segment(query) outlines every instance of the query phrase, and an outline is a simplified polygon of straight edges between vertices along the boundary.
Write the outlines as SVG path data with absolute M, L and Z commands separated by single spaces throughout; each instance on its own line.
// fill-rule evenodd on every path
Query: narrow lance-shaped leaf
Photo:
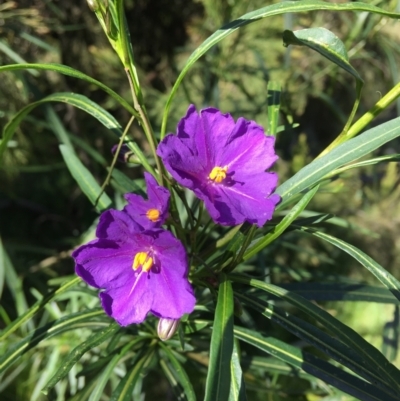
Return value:
M 85 353 L 101 344 L 114 334 L 120 327 L 117 323 L 113 322 L 107 327 L 103 329 L 98 332 L 93 333 L 88 339 L 81 344 L 74 348 L 64 360 L 60 367 L 49 381 L 42 391 L 44 394 L 48 394 L 49 390 L 50 390 L 61 380 L 66 376 L 71 369 L 80 359 Z
M 292 32 L 289 30 L 285 30 L 283 34 L 284 46 L 293 45 L 306 46 L 316 51 L 352 75 L 356 80 L 356 100 L 347 122 L 342 132 L 338 137 L 343 137 L 347 132 L 357 110 L 360 100 L 363 81 L 357 71 L 351 66 L 346 49 L 342 41 L 334 34 L 330 31 L 324 28 L 310 28 Z
M 104 389 L 107 383 L 115 368 L 122 358 L 124 358 L 128 352 L 130 352 L 134 346 L 146 339 L 146 337 L 138 337 L 131 341 L 119 350 L 113 357 L 106 367 L 101 370 L 101 375 L 97 377 L 96 384 L 92 390 L 88 399 L 88 401 L 100 401 L 104 393 Z M 115 336 L 110 340 L 110 342 L 114 340 Z
M 317 301 L 336 301 L 371 302 L 387 304 L 400 305 L 400 301 L 394 297 L 392 293 L 385 288 L 362 284 L 328 283 L 315 282 L 309 283 L 302 282 L 300 283 L 280 284 L 280 287 L 300 295 L 306 299 Z
M 291 45 L 306 46 L 316 51 L 346 71 L 352 75 L 357 80 L 362 82 L 362 79 L 356 70 L 351 66 L 346 49 L 342 41 L 333 33 L 327 29 L 323 28 L 311 28 L 295 31 L 285 30 L 283 33 L 283 40 L 285 46 Z
M 67 331 L 81 328 L 100 327 L 104 326 L 105 324 L 109 325 L 109 318 L 104 314 L 104 310 L 101 308 L 97 308 L 97 309 L 76 313 L 62 318 L 48 324 L 36 330 L 19 342 L 2 356 L 0 358 L 0 374 L 6 369 L 18 360 L 19 357 L 32 348 L 44 339 L 49 338 L 57 334 Z M 97 321 L 93 321 L 96 317 Z
M 82 163 L 76 155 L 70 148 L 65 145 L 60 145 L 60 150 L 66 164 L 71 174 L 74 178 L 84 193 L 88 198 L 94 206 L 98 197 L 101 192 L 101 188 L 90 172 Z M 100 211 L 107 209 L 111 205 L 112 201 L 111 200 L 106 193 L 102 193 L 99 199 L 96 207 Z
M 181 364 L 167 345 L 161 343 L 159 344 L 164 351 L 167 357 L 171 363 L 175 371 L 176 377 L 184 390 L 187 401 L 196 401 L 195 393 L 191 382 L 185 370 Z
M 43 104 L 50 102 L 60 102 L 69 104 L 82 110 L 91 115 L 104 125 L 107 128 L 114 132 L 118 137 L 122 134 L 120 125 L 114 117 L 108 112 L 85 96 L 72 93 L 57 93 L 48 96 L 25 107 L 21 110 L 8 122 L 3 131 L 3 136 L 0 143 L 0 160 L 7 146 L 8 141 L 11 139 L 16 129 L 24 118 L 35 108 Z
M 243 259 L 246 260 L 255 255 L 269 244 L 280 236 L 287 228 L 301 213 L 306 207 L 318 190 L 319 186 L 317 186 L 305 194 L 301 200 L 297 203 L 274 229 L 269 233 L 268 233 L 249 248 L 245 253 Z
M 229 396 L 231 377 L 231 373 L 229 368 L 233 350 L 233 292 L 230 282 L 224 274 L 221 274 L 221 282 L 219 286 L 217 305 L 215 315 L 211 340 L 210 351 L 210 359 L 206 382 L 205 401 L 227 400 Z
M 386 11 L 378 7 L 362 2 L 338 3 L 331 3 L 323 1 L 313 0 L 303 0 L 301 1 L 285 1 L 264 7 L 246 14 L 220 28 L 202 43 L 190 56 L 177 79 L 171 91 L 165 107 L 162 124 L 161 133 L 161 138 L 163 138 L 166 132 L 166 126 L 169 110 L 173 99 L 184 77 L 197 60 L 207 52 L 212 47 L 226 37 L 241 27 L 268 17 L 293 12 L 297 13 L 317 10 L 320 11 L 324 10 L 345 11 L 364 11 L 387 16 L 393 18 L 400 18 L 400 14 Z
M 53 63 L 27 64 L 28 63 L 15 64 L 0 66 L 0 73 L 4 71 L 25 70 L 25 69 L 38 70 L 52 71 L 60 73 L 64 75 L 69 76 L 80 79 L 96 86 L 103 90 L 117 101 L 122 106 L 129 112 L 136 117 L 139 117 L 135 109 L 130 105 L 119 95 L 110 88 L 102 83 L 87 75 L 77 70 L 65 65 Z
M 262 290 L 269 294 L 273 295 L 295 306 L 308 315 L 312 317 L 338 338 L 342 342 L 357 351 L 369 364 L 375 368 L 380 377 L 390 380 L 391 384 L 396 388 L 400 385 L 400 371 L 393 365 L 373 346 L 366 341 L 356 332 L 333 317 L 327 312 L 318 306 L 298 295 L 277 286 L 255 279 L 243 275 L 229 274 L 231 281 L 243 283 Z
M 346 344 L 329 335 L 315 326 L 296 317 L 263 300 L 258 299 L 250 294 L 245 294 L 239 293 L 237 296 L 249 307 L 258 311 L 264 316 L 283 327 L 301 339 L 325 353 L 330 357 L 381 389 L 381 391 L 387 394 L 396 394 L 396 390 L 391 385 L 390 381 L 385 378 L 380 377 L 377 373 L 374 365 L 369 365 L 365 359 L 353 349 Z
M 231 376 L 231 385 L 230 390 L 229 397 L 228 401 L 247 401 L 246 390 L 243 375 L 242 369 L 240 363 L 240 349 L 237 339 L 234 344 L 231 362 L 230 364 Z
M 291 198 L 305 189 L 313 185 L 325 176 L 334 170 L 344 165 L 360 158 L 400 135 L 400 117 L 399 117 L 371 129 L 347 141 L 336 147 L 327 154 L 315 160 L 303 168 L 297 173 L 278 187 L 276 191 L 282 198 L 282 202 L 279 206 L 280 209 L 284 208 Z
M 379 264 L 359 249 L 349 244 L 344 241 L 322 232 L 304 227 L 301 228 L 301 229 L 334 245 L 347 253 L 359 262 L 365 267 L 383 284 L 384 284 L 395 297 L 400 301 L 400 282 L 391 274 Z
M 57 296 L 63 293 L 80 282 L 81 281 L 80 277 L 76 277 L 69 281 L 62 286 L 56 290 L 45 296 L 28 309 L 24 314 L 20 316 L 3 330 L 0 334 L 0 341 L 4 341 L 8 336 L 16 330 L 24 323 L 30 319 L 48 303 Z
M 152 347 L 144 350 L 136 356 L 132 362 L 132 367 L 125 375 L 117 387 L 114 391 L 111 396 L 110 401 L 131 401 L 134 388 L 137 381 L 143 373 L 143 369 L 146 364 L 152 359 L 155 353 L 154 348 Z
M 316 377 L 361 400 L 366 401 L 398 401 L 398 397 L 393 397 L 387 394 L 382 394 L 380 390 L 368 383 L 315 356 L 283 342 L 273 337 L 264 337 L 260 334 L 254 331 L 235 326 L 234 333 L 237 338 L 248 343 L 277 358 Z

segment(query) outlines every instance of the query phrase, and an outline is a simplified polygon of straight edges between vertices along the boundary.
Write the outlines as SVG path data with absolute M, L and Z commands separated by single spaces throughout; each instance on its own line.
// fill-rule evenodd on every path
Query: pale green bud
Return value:
M 171 338 L 176 332 L 178 328 L 180 321 L 180 319 L 175 320 L 175 319 L 160 318 L 158 323 L 157 332 L 159 338 L 163 341 L 165 341 Z

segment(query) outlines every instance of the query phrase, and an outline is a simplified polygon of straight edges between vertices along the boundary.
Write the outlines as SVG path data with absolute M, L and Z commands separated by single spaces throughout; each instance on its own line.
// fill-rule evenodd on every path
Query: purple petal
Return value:
M 142 273 L 138 275 L 135 281 L 128 281 L 120 287 L 105 291 L 100 294 L 102 305 L 108 315 L 112 317 L 122 326 L 126 326 L 130 324 L 143 322 L 153 303 L 154 293 L 147 273 L 142 272 Z
M 239 180 L 245 175 L 252 175 L 257 172 L 263 172 L 272 166 L 278 158 L 275 154 L 274 149 L 275 138 L 271 136 L 265 136 L 263 129 L 252 121 L 247 121 L 240 117 L 237 123 L 235 130 L 229 139 L 227 146 L 222 151 L 220 156 L 219 165 L 224 166 L 228 166 L 228 173 L 234 173 L 234 179 Z
M 128 277 L 134 276 L 132 265 L 134 254 L 131 244 L 122 244 L 109 240 L 103 239 L 99 239 L 82 246 L 75 250 L 71 256 L 75 259 L 76 267 L 76 274 L 84 279 L 91 286 L 99 288 L 114 288 L 119 286 L 126 281 Z
M 102 213 L 100 217 L 99 223 L 97 227 L 96 234 L 98 238 L 108 239 L 120 242 L 124 242 L 130 237 L 132 233 L 137 232 L 141 230 L 139 226 L 132 220 L 128 214 L 122 211 L 111 209 Z
M 265 136 L 263 128 L 254 122 L 239 118 L 236 124 L 229 114 L 224 114 L 216 109 L 210 108 L 202 110 L 199 117 L 195 111 L 194 106 L 190 106 L 187 114 L 178 125 L 178 136 L 168 135 L 160 144 L 157 152 L 162 159 L 168 171 L 178 183 L 194 191 L 197 197 L 203 200 L 210 215 L 216 223 L 227 225 L 236 225 L 246 221 L 261 226 L 271 218 L 279 196 L 270 197 L 277 184 L 277 174 L 265 172 L 277 159 L 274 149 L 275 138 Z M 221 168 L 226 175 L 221 178 L 219 182 L 210 179 L 210 173 L 216 167 Z
M 125 198 L 128 202 L 124 209 L 136 223 L 140 225 L 142 231 L 160 227 L 165 221 L 168 215 L 169 199 L 170 195 L 167 189 L 159 185 L 153 176 L 149 173 L 145 173 L 145 177 L 148 195 L 148 200 L 147 200 L 136 194 L 126 194 Z M 151 209 L 156 209 L 160 214 L 157 221 L 153 221 L 148 218 L 146 214 Z

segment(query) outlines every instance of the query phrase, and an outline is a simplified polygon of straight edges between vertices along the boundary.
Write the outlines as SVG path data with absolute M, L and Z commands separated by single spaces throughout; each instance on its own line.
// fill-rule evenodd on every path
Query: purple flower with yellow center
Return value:
M 260 227 L 264 225 L 266 221 L 271 219 L 276 205 L 280 200 L 279 195 L 273 193 L 276 187 L 278 178 L 276 173 L 265 171 L 272 166 L 277 159 L 274 149 L 275 138 L 271 136 L 266 136 L 262 127 L 251 121 L 239 118 L 236 123 L 230 114 L 224 114 L 214 108 L 205 108 L 198 113 L 192 104 L 188 110 L 186 116 L 180 120 L 177 129 L 177 135 L 171 134 L 165 137 L 158 147 L 157 153 L 163 161 L 168 171 L 179 184 L 192 190 L 203 202 L 214 222 L 224 225 L 236 225 L 245 222 L 256 224 Z
M 126 194 L 125 198 L 128 202 L 124 209 L 132 218 L 139 225 L 145 230 L 156 228 L 159 228 L 165 221 L 168 215 L 169 199 L 170 195 L 167 189 L 159 185 L 153 176 L 148 173 L 144 173 L 147 187 L 148 199 L 146 200 L 139 195 L 133 194 Z
M 76 274 L 90 285 L 103 290 L 100 294 L 101 303 L 106 313 L 113 318 L 122 326 L 143 322 L 149 312 L 160 318 L 173 319 L 179 319 L 186 313 L 192 313 L 195 303 L 193 290 L 188 280 L 188 265 L 186 253 L 182 243 L 169 232 L 162 229 L 156 229 L 149 231 L 138 231 L 137 223 L 124 211 L 110 210 L 102 214 L 97 231 L 97 239 L 75 250 L 72 255 L 76 263 Z

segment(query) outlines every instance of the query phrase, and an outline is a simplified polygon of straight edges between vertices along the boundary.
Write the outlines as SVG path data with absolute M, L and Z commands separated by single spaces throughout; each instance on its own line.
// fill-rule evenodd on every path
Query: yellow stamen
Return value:
M 157 222 L 159 219 L 160 215 L 160 211 L 156 209 L 149 209 L 146 213 L 146 217 L 153 222 Z
M 142 271 L 147 272 L 150 270 L 153 264 L 153 258 L 149 256 L 150 255 L 146 252 L 139 252 L 135 255 L 134 259 L 133 264 L 132 266 L 133 270 L 137 270 L 140 266 L 142 267 Z
M 217 166 L 213 168 L 209 175 L 209 178 L 215 182 L 217 183 L 221 183 L 226 177 L 226 175 L 228 168 L 227 166 L 223 167 L 224 168 L 220 167 Z

